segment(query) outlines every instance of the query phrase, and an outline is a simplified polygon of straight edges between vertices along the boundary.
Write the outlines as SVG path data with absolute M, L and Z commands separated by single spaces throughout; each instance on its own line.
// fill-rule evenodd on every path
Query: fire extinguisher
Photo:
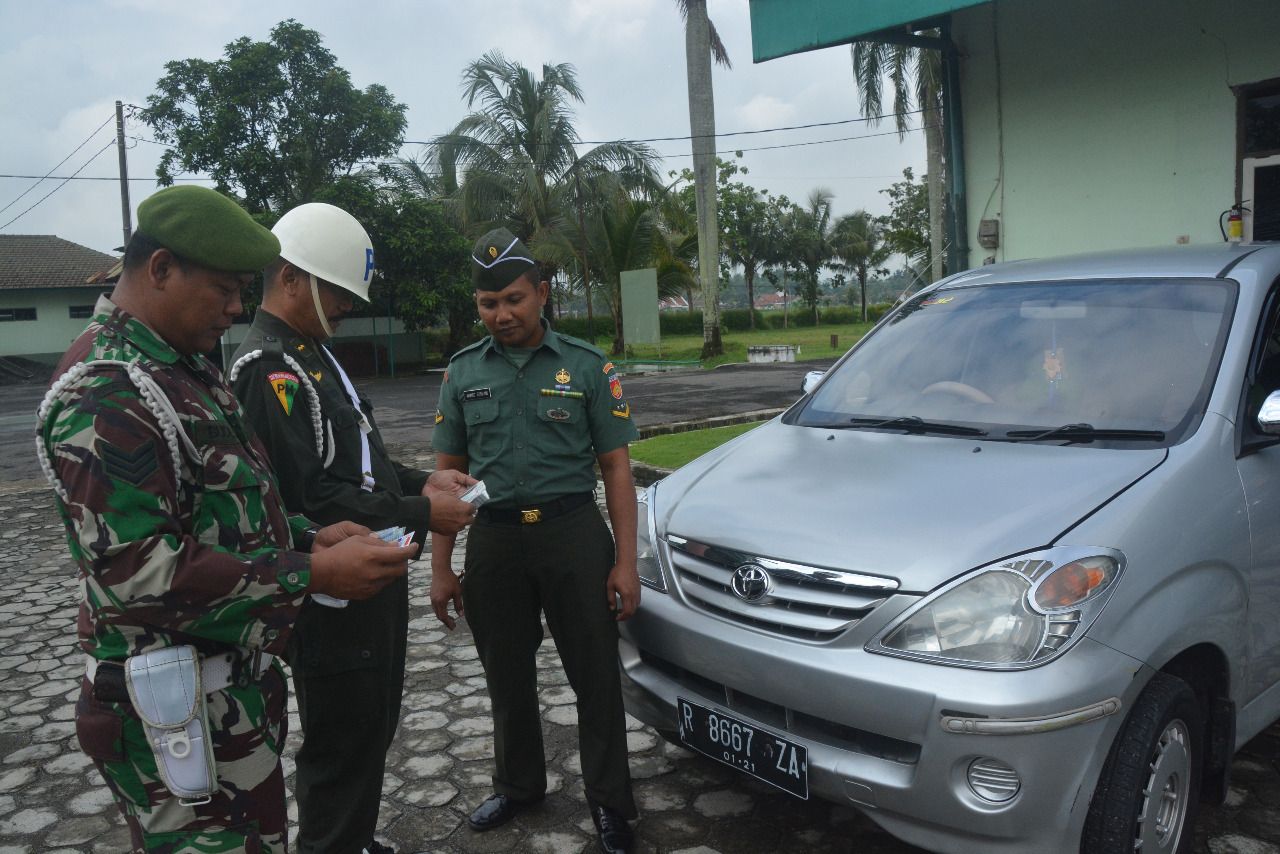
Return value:
M 1243 235 L 1243 213 L 1250 210 L 1241 203 L 1237 203 L 1220 214 L 1220 231 L 1225 242 L 1241 242 Z

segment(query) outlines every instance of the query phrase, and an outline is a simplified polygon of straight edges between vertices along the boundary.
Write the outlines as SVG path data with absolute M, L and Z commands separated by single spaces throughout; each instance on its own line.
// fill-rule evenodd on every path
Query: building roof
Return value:
M 115 256 L 100 252 L 53 235 L 0 235 L 0 289 L 82 287 L 106 282 L 120 260 Z
M 991 0 L 860 0 L 856 2 L 843 0 L 750 0 L 753 59 L 756 63 L 787 55 L 846 43 L 880 34 L 889 29 L 938 17 L 956 10 L 984 3 Z

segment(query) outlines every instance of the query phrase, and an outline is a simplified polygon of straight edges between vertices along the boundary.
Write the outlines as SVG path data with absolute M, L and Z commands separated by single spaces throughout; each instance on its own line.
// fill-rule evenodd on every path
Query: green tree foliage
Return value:
M 832 259 L 831 234 L 833 193 L 825 188 L 815 188 L 810 194 L 805 207 L 792 207 L 786 239 L 788 254 L 801 280 L 800 295 L 805 304 L 810 307 L 817 323 L 820 290 L 819 273 Z
M 224 58 L 214 61 L 191 59 L 170 62 L 140 116 L 152 129 L 157 139 L 173 145 L 163 156 L 156 173 L 161 184 L 168 185 L 179 172 L 207 173 L 221 191 L 240 196 L 249 212 L 274 218 L 298 204 L 314 200 L 321 189 L 357 173 L 362 162 L 395 154 L 402 144 L 406 109 L 381 84 L 355 89 L 348 74 L 322 44 L 320 34 L 291 19 L 274 26 L 266 43 L 242 37 L 226 45 Z
M 944 119 L 942 108 L 943 65 L 941 51 L 900 44 L 861 41 L 851 45 L 854 80 L 860 95 L 863 115 L 877 125 L 882 116 L 882 83 L 886 78 L 892 87 L 895 125 L 901 139 L 909 128 L 909 115 L 914 105 L 918 106 L 925 135 L 928 169 L 926 176 L 930 230 L 926 254 L 916 262 L 932 280 L 940 278 L 944 270 L 943 258 L 945 158 L 943 137 Z M 925 36 L 938 37 L 937 29 L 924 32 Z
M 881 219 L 884 229 L 884 239 L 894 252 L 905 255 L 912 266 L 921 267 L 928 262 L 931 236 L 928 191 L 926 185 L 915 181 L 913 170 L 909 167 L 903 170 L 903 180 L 895 183 L 881 192 L 889 197 L 890 213 Z
M 832 230 L 831 245 L 834 256 L 839 259 L 841 267 L 855 276 L 859 286 L 862 322 L 867 322 L 867 280 L 870 273 L 888 274 L 888 270 L 881 267 L 893 251 L 885 241 L 883 224 L 864 210 L 859 210 L 838 220 Z M 835 287 L 843 287 L 843 276 L 840 281 Z
M 646 145 L 622 142 L 601 144 L 579 154 L 572 106 L 584 99 L 571 64 L 543 64 L 540 79 L 526 67 L 493 50 L 467 66 L 462 75 L 464 99 L 469 108 L 476 108 L 449 133 L 435 139 L 428 153 L 428 163 L 439 172 L 436 189 L 448 202 L 469 236 L 477 237 L 494 227 L 505 226 L 527 243 L 544 266 L 543 274 L 548 278 L 576 252 L 583 261 L 586 241 L 584 223 L 600 205 L 607 204 L 619 184 L 633 193 L 650 194 L 659 189 L 653 167 L 657 156 Z M 588 297 L 592 279 L 589 262 L 581 278 Z M 407 179 L 415 180 L 409 169 L 400 169 Z

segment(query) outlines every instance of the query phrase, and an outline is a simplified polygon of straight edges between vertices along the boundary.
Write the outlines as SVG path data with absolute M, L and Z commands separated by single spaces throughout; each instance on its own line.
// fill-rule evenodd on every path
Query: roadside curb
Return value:
M 639 427 L 639 439 L 646 439 L 654 436 L 674 434 L 688 431 L 768 420 L 785 411 L 788 407 L 779 407 L 700 419 Z M 633 459 L 631 464 L 634 480 L 638 486 L 648 486 L 671 474 L 673 470 L 650 465 Z

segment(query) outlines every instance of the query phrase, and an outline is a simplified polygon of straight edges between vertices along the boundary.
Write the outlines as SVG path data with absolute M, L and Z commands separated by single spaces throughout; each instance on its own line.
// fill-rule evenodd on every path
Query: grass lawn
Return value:
M 726 332 L 722 338 L 726 354 L 701 363 L 705 369 L 721 364 L 746 362 L 748 345 L 792 344 L 800 346 L 797 361 L 836 358 L 848 350 L 872 327 L 872 323 L 851 324 L 735 332 Z M 681 361 L 699 361 L 702 345 L 702 334 L 665 337 L 660 345 L 636 345 L 629 347 L 628 360 L 658 359 Z M 598 335 L 595 344 L 607 352 L 613 339 Z M 830 346 L 833 334 L 839 340 L 836 347 Z
M 728 441 L 758 426 L 764 422 L 755 422 L 656 436 L 633 443 L 630 447 L 631 458 L 659 468 L 675 469 Z

